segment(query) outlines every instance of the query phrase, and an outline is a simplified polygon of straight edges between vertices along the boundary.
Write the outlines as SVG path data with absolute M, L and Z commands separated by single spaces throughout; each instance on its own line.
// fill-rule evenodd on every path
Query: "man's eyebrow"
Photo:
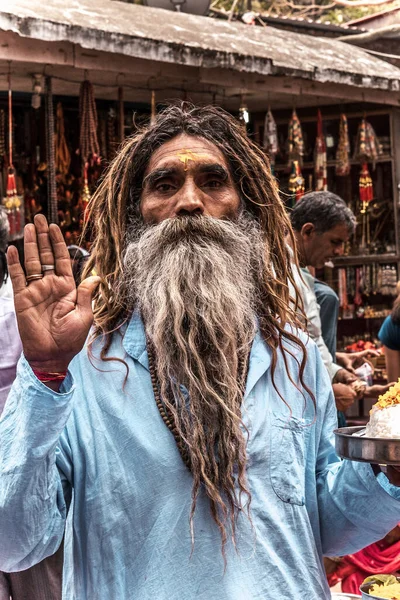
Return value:
M 160 179 L 176 174 L 177 170 L 173 167 L 168 168 L 163 168 L 157 169 L 153 171 L 144 178 L 143 182 L 142 187 L 146 186 L 150 186 Z
M 217 163 L 213 163 L 215 164 L 210 164 L 200 165 L 199 168 L 199 172 L 205 174 L 211 174 L 218 175 L 225 180 L 229 178 L 229 173 L 227 169 L 221 165 Z

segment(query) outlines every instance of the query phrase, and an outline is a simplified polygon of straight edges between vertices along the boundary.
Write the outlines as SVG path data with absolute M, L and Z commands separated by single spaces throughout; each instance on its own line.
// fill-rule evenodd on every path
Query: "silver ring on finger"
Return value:
M 44 273 L 48 271 L 53 271 L 55 270 L 55 266 L 53 265 L 42 265 L 42 273 Z

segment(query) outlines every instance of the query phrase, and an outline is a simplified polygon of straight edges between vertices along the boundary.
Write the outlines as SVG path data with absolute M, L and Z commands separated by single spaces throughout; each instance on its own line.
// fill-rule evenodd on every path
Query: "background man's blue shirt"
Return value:
M 274 378 L 282 400 L 271 383 L 271 352 L 258 334 L 253 343 L 242 417 L 249 433 L 247 475 L 251 495 L 251 524 L 243 514 L 238 521 L 238 553 L 228 544 L 226 573 L 222 559 L 220 534 L 210 514 L 209 501 L 201 493 L 194 519 L 195 544 L 192 549 L 189 522 L 193 478 L 181 460 L 175 441 L 158 413 L 152 390 L 142 321 L 135 314 L 123 336 L 115 334 L 109 355 L 125 359 L 130 371 L 124 388 L 126 369 L 121 363 L 98 361 L 100 342 L 95 342 L 92 365 L 85 350 L 75 358 L 60 393 L 53 392 L 36 379 L 23 357 L 0 424 L 0 570 L 23 570 L 54 552 L 61 542 L 72 489 L 75 494 L 71 517 L 73 532 L 73 600 L 268 600 L 302 598 L 321 600 L 330 598 L 322 563 L 322 553 L 336 555 L 352 552 L 380 538 L 400 520 L 399 490 L 390 485 L 385 477 L 376 479 L 369 465 L 338 460 L 332 445 L 332 433 L 337 418 L 328 375 L 313 342 L 307 342 L 308 357 L 304 380 L 316 399 L 316 415 L 311 397 L 293 385 L 287 375 L 282 357 L 279 353 Z M 298 381 L 299 350 L 292 344 L 287 359 L 294 381 Z
M 400 350 L 400 325 L 394 323 L 390 315 L 385 319 L 378 333 L 378 337 L 382 344 L 388 348 L 396 351 Z

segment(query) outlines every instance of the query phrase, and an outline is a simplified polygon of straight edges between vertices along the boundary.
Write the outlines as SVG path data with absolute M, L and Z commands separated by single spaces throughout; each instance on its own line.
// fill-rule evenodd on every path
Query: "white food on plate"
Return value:
M 373 407 L 370 414 L 370 420 L 366 427 L 365 437 L 390 438 L 400 438 L 400 404 L 395 404 L 397 405 L 388 406 L 384 408 Z

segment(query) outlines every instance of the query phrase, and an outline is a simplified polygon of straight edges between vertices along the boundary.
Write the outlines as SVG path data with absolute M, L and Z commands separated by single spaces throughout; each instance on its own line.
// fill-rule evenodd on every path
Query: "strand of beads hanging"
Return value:
M 159 381 L 157 372 L 156 361 L 156 356 L 154 348 L 149 339 L 147 337 L 147 348 L 149 369 L 153 392 L 156 404 L 162 419 L 165 424 L 174 437 L 177 447 L 184 463 L 189 470 L 191 470 L 191 464 L 190 453 L 186 443 L 181 436 L 174 421 L 174 417 L 167 405 L 161 398 Z M 238 378 L 239 388 L 243 397 L 244 395 L 247 377 L 249 360 L 249 352 L 239 360 L 238 371 Z M 170 394 L 169 403 L 174 402 L 174 396 L 171 389 Z
M 322 115 L 320 110 L 318 108 L 317 127 L 317 135 L 314 153 L 314 164 L 315 186 L 315 191 L 327 191 L 327 156 L 325 136 L 324 137 L 323 128 Z
M 350 143 L 349 139 L 347 118 L 345 114 L 340 114 L 339 140 L 336 155 L 336 175 L 341 177 L 349 175 L 350 171 L 350 161 L 349 157 L 350 151 Z
M 160 387 L 157 374 L 155 353 L 152 345 L 147 339 L 147 345 L 149 368 L 150 375 L 155 401 L 161 417 L 163 421 L 173 436 L 177 445 L 180 454 L 184 463 L 189 470 L 191 470 L 190 454 L 184 441 L 180 435 L 174 422 L 174 418 L 167 406 L 162 400 L 160 392 Z

